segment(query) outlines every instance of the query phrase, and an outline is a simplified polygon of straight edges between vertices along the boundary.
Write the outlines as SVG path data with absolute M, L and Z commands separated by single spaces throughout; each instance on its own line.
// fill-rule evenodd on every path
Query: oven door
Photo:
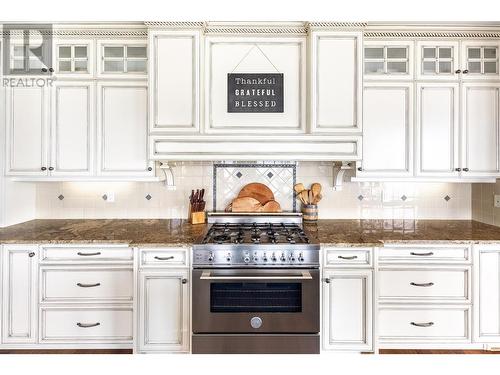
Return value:
M 194 269 L 193 273 L 192 324 L 194 333 L 319 333 L 319 269 Z

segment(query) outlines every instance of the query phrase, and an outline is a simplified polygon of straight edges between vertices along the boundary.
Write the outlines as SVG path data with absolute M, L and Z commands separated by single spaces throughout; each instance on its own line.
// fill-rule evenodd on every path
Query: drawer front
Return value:
M 379 249 L 379 263 L 452 263 L 471 263 L 471 255 L 470 247 L 465 245 L 458 247 L 405 247 L 384 247 Z
M 379 310 L 379 337 L 381 341 L 432 341 L 470 341 L 470 307 L 455 307 L 453 308 L 383 308 Z
M 373 265 L 372 258 L 373 250 L 370 248 L 324 248 L 324 265 L 326 266 L 343 267 L 341 266 L 352 267 L 370 267 Z
M 131 307 L 121 308 L 117 307 L 103 308 L 42 308 L 41 313 L 41 342 L 73 342 L 77 343 L 96 342 L 131 342 L 133 337 L 133 313 Z
M 72 261 L 86 262 L 117 261 L 126 261 L 133 262 L 133 249 L 128 247 L 117 247 L 95 246 L 56 247 L 58 246 L 44 247 L 42 249 L 42 255 L 41 262 L 59 262 Z
M 41 268 L 41 302 L 131 302 L 133 299 L 133 268 L 101 268 L 81 269 L 75 268 L 71 269 L 53 268 Z
M 379 269 L 379 298 L 380 302 L 389 302 L 392 300 L 422 300 L 430 302 L 449 303 L 470 303 L 470 268 L 447 269 L 440 270 L 436 269 L 429 270 L 425 269 Z
M 141 267 L 183 267 L 189 265 L 189 249 L 180 247 L 178 248 L 167 248 L 169 249 L 162 248 L 140 249 L 140 259 Z

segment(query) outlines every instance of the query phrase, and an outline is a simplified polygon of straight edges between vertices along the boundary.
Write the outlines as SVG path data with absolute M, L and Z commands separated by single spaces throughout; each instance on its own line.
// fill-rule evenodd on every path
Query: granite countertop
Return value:
M 112 219 L 75 219 L 71 220 L 61 219 L 55 220 L 34 220 L 0 229 L 0 243 L 111 243 L 128 244 L 132 246 L 189 246 L 206 230 L 206 225 L 191 225 L 188 220 L 166 219 L 138 219 L 134 220 Z
M 133 220 L 111 219 L 63 220 L 34 220 L 0 229 L 0 243 L 112 243 L 129 244 L 133 246 L 190 246 L 206 229 L 206 225 L 191 225 L 187 220 L 169 219 L 141 219 Z M 379 246 L 392 243 L 429 243 L 434 242 L 477 243 L 500 242 L 500 227 L 493 226 L 469 220 L 320 220 L 315 224 L 307 224 L 303 227 L 313 239 L 325 245 L 342 246 Z

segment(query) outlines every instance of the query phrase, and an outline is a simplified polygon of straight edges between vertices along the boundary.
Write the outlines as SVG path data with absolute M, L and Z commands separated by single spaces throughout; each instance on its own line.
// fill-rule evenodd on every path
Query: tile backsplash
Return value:
M 478 183 L 472 184 L 471 193 L 472 219 L 488 224 L 500 226 L 500 208 L 494 208 L 494 194 L 500 194 L 500 179 L 495 184 L 487 183 Z
M 36 187 L 36 218 L 186 218 L 188 211 L 188 197 L 192 189 L 206 188 L 207 209 L 212 209 L 213 162 L 182 162 L 173 166 L 177 190 L 168 190 L 162 182 L 50 182 L 38 183 Z M 352 219 L 371 219 L 375 218 L 396 219 L 471 219 L 471 184 L 435 183 L 420 183 L 372 182 L 346 183 L 341 191 L 332 190 L 333 170 L 331 163 L 315 162 L 299 162 L 296 166 L 296 179 L 307 186 L 316 181 L 323 185 L 323 199 L 319 205 L 319 218 Z M 238 170 L 225 171 L 232 176 L 217 172 L 217 209 L 220 210 L 240 191 L 234 179 L 240 180 L 244 177 L 233 177 Z M 290 176 L 278 169 L 272 169 L 268 172 L 264 171 L 263 177 L 270 172 L 274 174 L 271 178 L 279 186 L 272 188 L 276 192 L 282 183 L 288 186 Z M 114 196 L 114 203 L 103 199 L 103 195 Z M 285 209 L 290 209 L 290 203 L 280 202 Z M 275 172 L 284 174 L 278 179 L 274 177 Z M 251 173 L 245 178 L 253 179 Z M 282 188 L 282 193 L 290 188 Z M 224 186 L 230 182 L 231 187 Z

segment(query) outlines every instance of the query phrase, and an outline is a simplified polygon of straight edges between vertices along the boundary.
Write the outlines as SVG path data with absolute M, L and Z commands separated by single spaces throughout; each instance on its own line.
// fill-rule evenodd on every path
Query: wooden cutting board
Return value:
M 259 212 L 262 207 L 262 204 L 256 199 L 252 197 L 238 197 L 232 201 L 231 207 L 231 211 L 234 212 Z
M 274 195 L 272 191 L 265 185 L 261 183 L 251 183 L 244 186 L 239 193 L 238 198 L 251 197 L 259 201 L 263 205 L 270 201 L 274 201 Z

